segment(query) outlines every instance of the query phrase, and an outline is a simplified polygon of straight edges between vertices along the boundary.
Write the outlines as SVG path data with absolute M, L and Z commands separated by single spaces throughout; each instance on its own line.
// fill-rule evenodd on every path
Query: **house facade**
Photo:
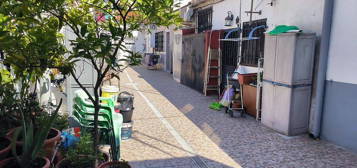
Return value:
M 157 52 L 161 57 L 161 62 L 165 71 L 172 72 L 174 80 L 185 84 L 185 69 L 187 69 L 187 43 L 185 39 L 190 38 L 200 38 L 200 34 L 219 30 L 221 34 L 218 38 L 222 39 L 228 32 L 237 28 L 236 20 L 237 16 L 242 23 L 243 37 L 247 36 L 252 29 L 265 24 L 265 29 L 253 33 L 261 38 L 260 42 L 243 42 L 241 48 L 237 51 L 237 44 L 233 42 L 219 42 L 219 49 L 222 65 L 221 83 L 224 79 L 225 73 L 235 70 L 238 59 L 239 52 L 241 56 L 241 64 L 257 71 L 259 58 L 264 58 L 264 32 L 269 32 L 279 25 L 292 25 L 296 26 L 305 33 L 314 33 L 316 37 L 313 77 L 309 110 L 308 132 L 315 137 L 319 137 L 357 152 L 357 97 L 357 77 L 354 73 L 354 68 L 357 64 L 357 58 L 352 50 L 357 47 L 354 39 L 357 35 L 353 30 L 357 29 L 357 25 L 353 22 L 349 23 L 357 13 L 357 2 L 350 0 L 343 1 L 323 0 L 236 0 L 194 0 L 183 3 L 179 9 L 185 21 L 184 26 L 179 29 L 172 28 L 156 28 L 150 33 L 146 34 L 146 53 L 153 52 L 154 48 L 159 48 Z M 234 18 L 231 25 L 226 25 L 226 19 L 231 14 Z M 204 52 L 202 61 L 207 59 L 207 46 L 199 52 Z M 192 43 L 192 48 L 200 48 L 198 44 Z M 231 36 L 235 38 L 240 38 L 234 32 Z M 227 58 L 234 61 L 227 64 Z M 203 41 L 212 41 L 206 37 Z
M 182 29 L 194 29 L 194 33 L 200 33 L 209 30 L 227 30 L 236 28 L 235 20 L 238 16 L 244 24 L 250 21 L 257 21 L 261 20 L 265 23 L 257 23 L 260 24 L 265 24 L 267 27 L 267 31 L 272 30 L 275 26 L 283 24 L 290 25 L 295 25 L 305 32 L 317 33 L 317 36 L 321 35 L 324 0 L 317 0 L 313 1 L 305 0 L 298 1 L 290 0 L 280 1 L 282 0 L 254 0 L 252 5 L 250 0 L 244 0 L 240 1 L 234 0 L 195 0 L 191 1 L 187 0 L 183 1 L 177 0 L 181 4 L 181 8 L 179 8 L 185 21 L 184 28 Z M 175 56 L 174 48 L 181 48 L 174 45 L 182 45 L 178 42 L 183 30 L 175 30 L 175 28 L 155 27 L 140 38 L 145 39 L 145 44 L 141 44 L 144 40 L 140 40 L 134 44 L 145 45 L 145 53 L 152 53 L 154 52 L 161 55 L 161 62 L 163 65 L 163 70 L 171 72 L 175 69 L 172 65 L 176 58 L 176 62 L 180 60 L 177 55 Z M 225 21 L 228 12 L 232 13 L 234 18 L 232 26 L 226 26 Z M 251 10 L 251 6 L 253 6 L 252 10 L 259 13 L 253 13 L 251 16 L 248 12 Z M 176 80 L 179 81 L 178 74 L 174 75 Z M 199 14 L 203 12 L 203 16 Z M 203 17 L 207 17 L 202 19 L 198 19 Z M 209 23 L 205 23 L 206 19 Z

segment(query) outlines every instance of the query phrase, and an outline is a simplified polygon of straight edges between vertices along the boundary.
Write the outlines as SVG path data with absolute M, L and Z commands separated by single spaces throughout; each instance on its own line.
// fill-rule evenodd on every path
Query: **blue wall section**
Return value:
M 326 81 L 326 87 L 325 100 L 324 111 L 322 121 L 322 138 L 332 142 L 336 144 L 347 148 L 357 153 L 357 84 L 351 84 L 332 81 Z

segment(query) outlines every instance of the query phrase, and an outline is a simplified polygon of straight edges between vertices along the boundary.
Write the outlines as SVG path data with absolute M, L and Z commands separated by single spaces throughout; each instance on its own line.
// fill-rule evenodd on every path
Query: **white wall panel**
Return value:
M 340 0 L 335 2 L 334 13 L 331 34 L 329 56 L 327 76 L 327 80 L 331 80 L 346 83 L 357 84 L 357 76 L 356 72 L 357 62 L 357 24 L 356 20 L 357 12 L 357 0 Z

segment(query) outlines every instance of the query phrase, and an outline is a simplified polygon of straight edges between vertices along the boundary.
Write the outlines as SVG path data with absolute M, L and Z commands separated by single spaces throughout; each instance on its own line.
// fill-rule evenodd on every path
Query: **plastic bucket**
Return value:
M 115 86 L 104 86 L 100 89 L 102 89 L 102 97 L 110 98 L 114 97 L 114 100 L 117 100 L 117 97 L 119 93 L 119 88 Z M 103 101 L 103 103 L 108 103 L 105 101 Z
M 132 136 L 132 131 L 133 121 L 126 123 L 124 123 L 122 124 L 121 135 L 122 140 L 126 140 L 131 138 Z
M 122 113 L 123 117 L 124 123 L 130 122 L 132 118 L 134 108 L 133 105 L 134 97 L 131 93 L 127 92 L 121 92 L 118 97 L 118 101 L 119 105 L 116 107 L 120 109 L 120 113 Z

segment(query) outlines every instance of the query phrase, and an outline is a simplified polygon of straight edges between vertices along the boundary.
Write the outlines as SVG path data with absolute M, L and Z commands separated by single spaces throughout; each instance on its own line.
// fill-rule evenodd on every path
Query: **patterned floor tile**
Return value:
M 208 97 L 183 85 L 175 82 L 168 73 L 159 71 L 149 71 L 142 67 L 139 67 L 129 70 L 140 90 L 146 95 L 169 122 L 173 125 L 195 150 L 199 151 L 203 155 L 199 155 L 208 166 L 214 168 L 228 168 L 231 162 L 226 160 L 232 160 L 242 167 L 247 168 L 338 168 L 357 168 L 357 155 L 324 141 L 313 140 L 306 135 L 291 137 L 284 136 L 266 127 L 252 117 L 238 118 L 231 118 L 222 111 L 216 111 L 208 109 L 210 103 L 217 100 L 215 97 Z M 133 141 L 125 142 L 123 146 L 130 151 L 124 151 L 124 156 L 135 162 L 134 165 L 140 168 L 151 168 L 160 167 L 175 168 L 194 167 L 180 146 L 162 125 L 157 123 L 158 120 L 144 101 L 139 94 L 135 93 L 135 103 L 134 120 L 140 121 L 134 126 L 135 130 Z M 224 155 L 227 158 L 227 156 L 233 159 L 222 159 L 219 157 Z M 136 163 L 135 160 L 141 160 Z

